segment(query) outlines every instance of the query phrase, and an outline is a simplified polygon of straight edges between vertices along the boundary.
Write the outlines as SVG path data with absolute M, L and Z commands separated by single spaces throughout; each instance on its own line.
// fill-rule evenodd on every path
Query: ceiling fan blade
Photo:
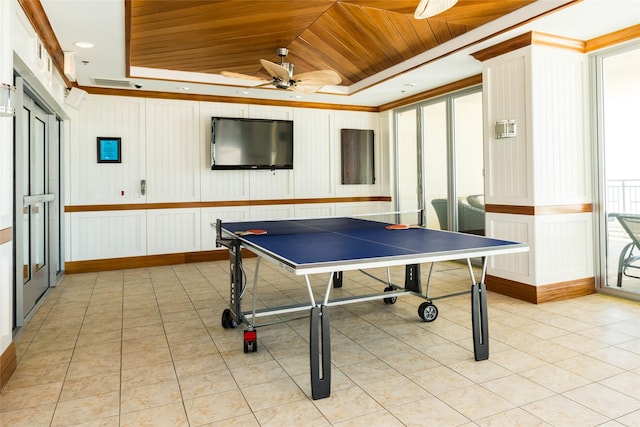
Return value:
M 299 93 L 306 94 L 311 94 L 316 92 L 321 89 L 324 85 L 315 86 L 309 85 L 300 84 L 296 84 L 292 86 L 292 90 Z
M 226 77 L 240 79 L 256 81 L 265 81 L 265 79 L 263 78 L 245 74 L 227 71 L 221 71 L 221 73 L 220 74 Z
M 317 86 L 332 85 L 340 84 L 342 80 L 336 72 L 332 70 L 317 70 L 299 74 L 293 77 L 295 78 L 293 79 L 305 85 Z
M 284 81 L 290 80 L 289 71 L 280 65 L 264 59 L 260 59 L 261 64 L 269 74 L 275 78 L 279 78 Z

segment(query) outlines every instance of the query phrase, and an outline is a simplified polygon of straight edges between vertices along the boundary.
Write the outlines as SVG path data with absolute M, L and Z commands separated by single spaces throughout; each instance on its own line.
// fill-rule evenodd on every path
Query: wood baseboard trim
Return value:
M 487 275 L 485 279 L 487 290 L 535 304 L 539 304 L 547 302 L 564 300 L 595 293 L 595 278 L 591 277 L 543 285 L 535 286 L 491 275 Z
M 0 389 L 6 384 L 11 376 L 15 370 L 17 366 L 17 360 L 15 344 L 12 341 L 7 348 L 0 356 Z
M 65 274 L 72 274 L 129 269 L 191 263 L 227 260 L 230 258 L 227 250 L 211 250 L 207 251 L 154 255 L 115 258 L 109 259 L 103 259 L 65 262 Z M 255 256 L 252 252 L 242 249 L 242 255 L 244 258 Z

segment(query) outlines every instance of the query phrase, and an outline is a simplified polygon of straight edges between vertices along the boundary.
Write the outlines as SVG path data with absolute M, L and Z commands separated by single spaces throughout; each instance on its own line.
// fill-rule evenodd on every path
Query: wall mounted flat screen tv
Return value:
M 221 118 L 213 117 L 211 124 L 211 169 L 293 169 L 293 122 L 288 120 L 249 119 L 245 118 Z

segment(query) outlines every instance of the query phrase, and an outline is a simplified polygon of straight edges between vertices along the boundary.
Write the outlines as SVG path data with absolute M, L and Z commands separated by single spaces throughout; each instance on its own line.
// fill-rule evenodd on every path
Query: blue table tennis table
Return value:
M 489 338 L 485 279 L 488 256 L 529 251 L 526 244 L 460 233 L 416 227 L 404 229 L 390 229 L 391 223 L 364 218 L 346 217 L 226 222 L 216 221 L 216 244 L 229 249 L 230 275 L 230 294 L 229 307 L 223 311 L 221 323 L 224 328 L 234 328 L 242 324 L 247 326 L 244 335 L 244 352 L 257 351 L 256 321 L 258 317 L 305 311 L 310 311 L 310 366 L 312 399 L 318 399 L 330 396 L 331 378 L 331 360 L 329 318 L 329 307 L 338 305 L 379 299 L 387 303 L 394 303 L 397 297 L 410 294 L 419 296 L 427 300 L 418 307 L 418 315 L 425 321 L 435 320 L 437 310 L 427 292 L 423 292 L 420 277 L 420 264 L 442 261 L 466 259 L 471 279 L 471 298 L 472 329 L 475 361 L 486 360 L 489 356 Z M 310 302 L 304 304 L 273 307 L 257 310 L 255 300 L 261 259 L 271 261 L 290 273 L 305 277 Z M 343 272 L 384 267 L 388 267 L 405 266 L 405 282 L 403 287 L 388 282 L 382 293 L 335 299 L 330 298 L 331 289 L 342 286 Z M 254 275 L 253 310 L 242 311 L 241 301 L 246 287 L 242 262 L 243 247 L 258 256 Z M 309 275 L 329 273 L 324 299 L 319 301 L 313 296 Z M 482 258 L 481 280 L 476 283 L 471 258 Z

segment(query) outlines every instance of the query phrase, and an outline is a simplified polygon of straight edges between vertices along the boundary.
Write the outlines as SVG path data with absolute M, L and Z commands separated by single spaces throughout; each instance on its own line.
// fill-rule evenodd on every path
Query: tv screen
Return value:
M 293 122 L 288 120 L 249 119 L 243 118 L 219 118 L 213 117 L 211 127 L 211 169 L 293 169 Z

